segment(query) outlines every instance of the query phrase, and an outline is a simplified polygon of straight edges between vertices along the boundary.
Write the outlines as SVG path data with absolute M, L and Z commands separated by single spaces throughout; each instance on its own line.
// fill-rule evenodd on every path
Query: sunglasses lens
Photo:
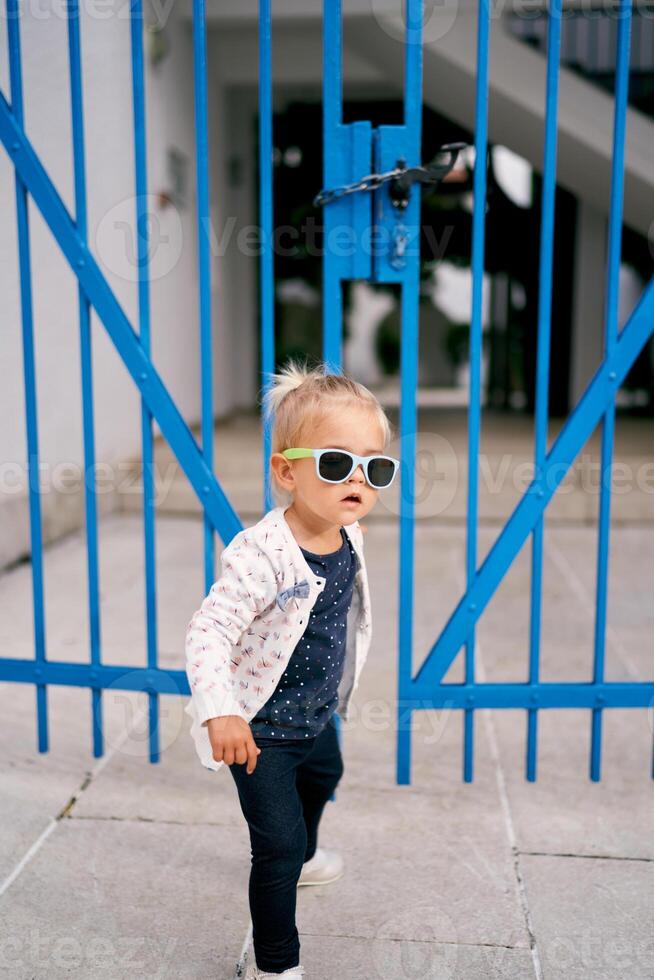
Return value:
M 392 481 L 395 471 L 395 465 L 392 460 L 381 457 L 376 457 L 371 459 L 368 465 L 368 473 L 370 481 L 374 486 L 380 488 L 388 486 Z
M 347 478 L 352 466 L 352 459 L 346 452 L 333 451 L 331 452 L 323 453 L 319 461 L 319 473 L 323 479 L 333 482 L 338 482 Z

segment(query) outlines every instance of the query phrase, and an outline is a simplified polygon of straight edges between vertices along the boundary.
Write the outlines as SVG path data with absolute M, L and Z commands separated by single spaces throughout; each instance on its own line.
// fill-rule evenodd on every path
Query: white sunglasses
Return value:
M 390 486 L 397 472 L 400 461 L 390 456 L 379 454 L 367 456 L 360 456 L 349 451 L 335 448 L 312 449 L 308 448 L 290 448 L 281 452 L 288 460 L 313 456 L 316 461 L 316 473 L 321 480 L 330 483 L 341 483 L 346 481 L 360 463 L 368 484 L 375 489 L 382 489 Z

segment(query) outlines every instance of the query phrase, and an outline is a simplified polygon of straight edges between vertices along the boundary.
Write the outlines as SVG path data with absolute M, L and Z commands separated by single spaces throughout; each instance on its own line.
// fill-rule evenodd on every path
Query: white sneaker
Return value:
M 304 968 L 299 964 L 286 970 L 281 973 L 276 973 L 259 970 L 255 963 L 248 970 L 245 980 L 264 980 L 264 978 L 284 977 L 288 980 L 301 980 L 305 975 Z
M 304 863 L 298 883 L 298 887 L 305 885 L 316 885 L 329 883 L 341 877 L 343 873 L 343 860 L 340 854 L 334 851 L 325 850 L 318 847 L 310 860 Z

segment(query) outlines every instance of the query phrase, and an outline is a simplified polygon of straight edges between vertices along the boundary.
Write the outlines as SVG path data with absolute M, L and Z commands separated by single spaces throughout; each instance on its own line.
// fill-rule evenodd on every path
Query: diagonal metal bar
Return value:
M 540 518 L 574 460 L 594 430 L 636 358 L 654 331 L 654 278 L 644 290 L 635 309 L 621 332 L 612 352 L 600 366 L 577 405 L 567 420 L 546 457 L 541 473 L 537 472 L 482 564 L 468 590 L 462 597 L 440 635 L 411 682 L 410 689 L 415 685 L 435 685 L 441 682 L 461 647 L 530 533 Z
M 204 507 L 207 515 L 226 545 L 242 527 L 242 523 L 204 459 L 189 427 L 181 415 L 93 256 L 80 237 L 74 222 L 44 167 L 14 115 L 4 95 L 0 91 L 0 138 L 19 176 L 39 209 L 89 300 L 97 312 L 128 371 L 141 392 L 144 400 Z

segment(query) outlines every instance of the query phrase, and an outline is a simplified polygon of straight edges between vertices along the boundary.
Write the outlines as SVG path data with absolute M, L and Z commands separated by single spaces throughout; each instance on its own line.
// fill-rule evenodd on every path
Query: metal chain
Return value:
M 384 183 L 401 178 L 396 188 L 391 190 L 392 197 L 402 199 L 402 206 L 406 206 L 408 199 L 408 191 L 413 182 L 438 184 L 448 172 L 452 169 L 459 151 L 467 145 L 462 142 L 441 145 L 432 162 L 425 166 L 399 167 L 381 174 L 370 174 L 351 184 L 328 190 L 321 191 L 313 200 L 314 206 L 320 206 L 356 192 L 374 190 Z M 438 162 L 438 158 L 445 154 L 449 154 L 450 159 L 446 163 Z
M 374 190 L 383 183 L 393 179 L 405 172 L 404 168 L 397 168 L 382 174 L 371 174 L 364 177 L 354 183 L 329 190 L 323 190 L 314 198 L 313 202 L 314 206 L 320 206 L 347 195 L 355 192 L 362 191 Z

